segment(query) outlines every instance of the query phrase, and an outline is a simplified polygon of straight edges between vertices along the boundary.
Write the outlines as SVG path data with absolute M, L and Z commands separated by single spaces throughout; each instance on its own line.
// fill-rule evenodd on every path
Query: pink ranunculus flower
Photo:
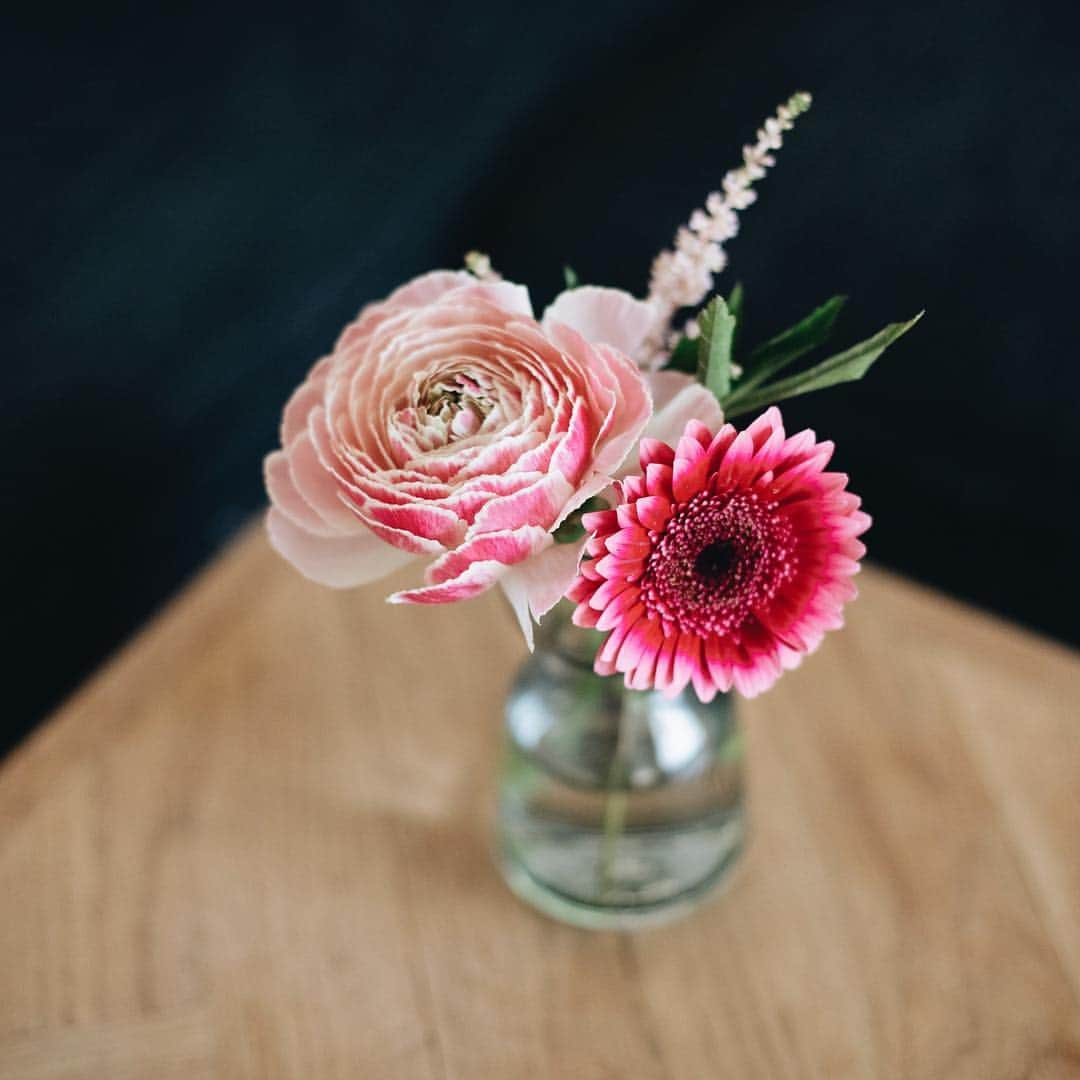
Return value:
M 316 363 L 283 410 L 281 445 L 265 462 L 266 485 L 272 504 L 266 523 L 273 547 L 308 577 L 331 587 L 349 587 L 376 580 L 414 558 L 430 558 L 424 586 L 394 594 L 392 602 L 441 603 L 469 598 L 499 582 L 507 592 L 529 639 L 532 623 L 554 605 L 574 579 L 583 545 L 554 543 L 552 534 L 569 514 L 606 487 L 650 421 L 650 433 L 661 439 L 689 413 L 711 422 L 717 409 L 710 395 L 686 376 L 661 376 L 656 384 L 662 407 L 654 417 L 649 385 L 629 356 L 640 348 L 655 318 L 650 306 L 618 290 L 586 287 L 563 293 L 536 322 L 525 287 L 506 282 L 480 282 L 465 272 L 426 273 L 365 310 L 342 333 L 332 353 Z

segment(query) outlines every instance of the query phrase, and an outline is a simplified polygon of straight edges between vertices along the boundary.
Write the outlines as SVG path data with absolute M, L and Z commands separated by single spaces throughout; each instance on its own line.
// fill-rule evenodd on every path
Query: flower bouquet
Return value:
M 500 860 L 509 884 L 543 910 L 585 926 L 633 926 L 684 911 L 723 878 L 743 843 L 741 745 L 730 698 L 760 694 L 841 625 L 870 521 L 843 475 L 826 469 L 834 447 L 808 431 L 787 435 L 777 401 L 860 378 L 916 320 L 889 325 L 872 337 L 813 364 L 798 363 L 828 339 L 844 301 L 834 297 L 790 328 L 752 349 L 741 346 L 742 288 L 713 296 L 714 276 L 726 267 L 725 250 L 786 132 L 810 104 L 809 94 L 796 94 L 765 122 L 735 168 L 654 262 L 646 298 L 566 277 L 566 288 L 537 319 L 525 287 L 500 279 L 485 255 L 469 253 L 463 270 L 429 272 L 363 309 L 285 404 L 279 448 L 265 461 L 269 537 L 276 550 L 313 581 L 338 588 L 369 584 L 414 559 L 427 559 L 423 585 L 390 595 L 391 603 L 438 604 L 466 600 L 498 585 L 508 598 L 532 653 L 509 696 L 499 819 Z

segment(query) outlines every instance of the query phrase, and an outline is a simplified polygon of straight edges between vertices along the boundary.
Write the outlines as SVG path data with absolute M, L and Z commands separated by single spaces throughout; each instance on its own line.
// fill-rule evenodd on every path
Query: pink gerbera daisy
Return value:
M 599 674 L 623 673 L 628 687 L 642 690 L 654 687 L 673 697 L 691 683 L 703 702 L 734 687 L 748 698 L 768 689 L 785 669 L 793 668 L 820 643 L 826 631 L 841 627 L 843 605 L 857 594 L 851 578 L 866 547 L 856 538 L 870 526 L 870 517 L 859 510 L 860 498 L 846 491 L 847 475 L 824 471 L 833 451 L 832 442 L 817 442 L 811 430 L 786 438 L 780 412 L 774 406 L 741 433 L 728 423 L 715 436 L 698 420 L 689 421 L 676 449 L 647 437 L 640 442 L 641 474 L 620 483 L 622 502 L 614 509 L 585 515 L 583 522 L 591 534 L 579 575 L 567 596 L 577 603 L 574 623 L 611 632 L 596 655 L 595 668 Z

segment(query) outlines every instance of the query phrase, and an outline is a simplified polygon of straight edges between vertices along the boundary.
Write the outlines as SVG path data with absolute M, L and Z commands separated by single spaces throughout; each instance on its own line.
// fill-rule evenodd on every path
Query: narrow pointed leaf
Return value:
M 684 335 L 679 340 L 664 366 L 667 370 L 674 370 L 693 375 L 699 374 L 699 365 L 698 361 L 700 337 L 693 338 Z M 737 283 L 727 302 L 728 311 L 736 321 L 732 339 L 732 344 L 738 332 L 742 306 L 743 290 L 741 283 Z
M 881 354 L 921 319 L 923 311 L 908 322 L 890 324 L 870 338 L 802 372 L 758 389 L 735 400 L 731 399 L 725 404 L 725 413 L 728 418 L 761 409 L 776 402 L 829 387 L 840 383 L 860 380 Z
M 727 300 L 728 310 L 735 320 L 735 326 L 732 339 L 732 349 L 742 334 L 743 330 L 743 312 L 744 290 L 741 282 L 737 282 L 733 288 Z
M 698 317 L 700 332 L 698 348 L 698 378 L 720 401 L 729 394 L 731 385 L 731 350 L 736 319 L 731 315 L 723 298 L 716 295 Z
M 835 296 L 793 326 L 753 350 L 745 363 L 746 372 L 729 400 L 729 404 L 737 404 L 742 397 L 783 370 L 796 360 L 824 343 L 830 335 L 838 316 L 846 301 L 845 296 Z

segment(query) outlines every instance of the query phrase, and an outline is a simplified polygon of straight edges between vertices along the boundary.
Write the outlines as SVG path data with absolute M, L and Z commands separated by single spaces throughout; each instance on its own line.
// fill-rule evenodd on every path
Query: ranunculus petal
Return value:
M 594 350 L 605 360 L 618 382 L 619 405 L 617 414 L 601 430 L 601 436 L 606 442 L 596 450 L 594 466 L 597 470 L 614 474 L 624 461 L 632 459 L 631 450 L 645 430 L 653 411 L 652 399 L 639 371 L 626 357 L 605 346 Z
M 584 546 L 583 542 L 567 543 L 554 543 L 511 569 L 501 582 L 508 593 L 514 586 L 520 586 L 525 593 L 531 613 L 537 619 L 541 618 L 551 610 L 565 594 L 575 579 Z
M 364 519 L 428 540 L 448 546 L 458 540 L 465 532 L 463 524 L 455 514 L 430 503 L 417 500 L 403 504 L 389 505 L 368 501 L 362 509 Z
M 534 648 L 534 619 L 530 610 L 528 592 L 524 581 L 510 570 L 498 581 L 509 603 L 524 637 L 528 649 L 531 653 Z
M 644 435 L 662 442 L 676 443 L 690 420 L 697 420 L 714 430 L 723 423 L 723 414 L 715 395 L 689 376 L 679 372 L 661 371 L 649 376 L 649 384 L 653 395 L 654 411 L 644 430 Z
M 287 455 L 284 451 L 275 451 L 264 458 L 264 483 L 274 505 L 299 527 L 314 535 L 327 537 L 340 535 L 341 530 L 327 524 L 298 492 L 292 478 Z M 356 522 L 358 528 L 364 527 Z
M 473 562 L 463 574 L 449 582 L 402 591 L 392 594 L 387 598 L 389 603 L 436 604 L 450 603 L 471 598 L 484 592 L 497 582 L 506 573 L 507 567 L 498 561 Z
M 522 316 L 531 320 L 534 315 L 527 287 L 506 281 L 482 282 L 473 279 L 471 283 L 440 299 L 441 304 L 455 304 L 481 299 L 493 304 L 510 314 Z
M 322 403 L 327 372 L 333 357 L 324 357 L 313 366 L 305 380 L 294 392 L 283 410 L 280 434 L 282 447 L 288 446 L 300 432 L 306 429 L 309 415 L 314 408 Z
M 322 463 L 307 431 L 302 431 L 287 448 L 290 472 L 297 491 L 325 523 L 340 530 L 351 531 L 356 523 L 355 513 L 341 500 L 340 487 L 336 478 Z
M 509 495 L 491 498 L 474 517 L 474 528 L 484 531 L 513 528 L 524 522 L 547 529 L 551 528 L 574 493 L 574 488 L 560 473 L 556 472 L 547 475 L 529 487 Z
M 476 278 L 467 271 L 434 270 L 424 274 L 401 286 L 392 292 L 382 303 L 388 307 L 419 308 L 432 304 L 445 294 L 456 289 L 475 284 Z
M 552 528 L 553 532 L 574 512 L 590 499 L 594 497 L 601 497 L 607 502 L 615 501 L 612 486 L 608 477 L 603 474 L 594 474 L 583 482 L 572 496 L 567 501 Z
M 632 357 L 639 351 L 655 320 L 655 313 L 650 305 L 621 290 L 596 286 L 582 286 L 559 294 L 544 313 L 542 323 L 546 331 L 555 323 L 561 323 L 575 330 L 591 343 L 609 345 Z
M 275 506 L 267 512 L 266 527 L 272 546 L 306 577 L 321 584 L 337 588 L 353 587 L 380 579 L 413 559 L 413 555 L 385 544 L 366 530 L 351 536 L 329 537 L 317 536 L 302 529 Z
M 493 532 L 473 532 L 460 547 L 448 552 L 431 565 L 427 572 L 428 581 L 433 584 L 440 584 L 457 578 L 464 574 L 471 563 L 486 561 L 496 561 L 507 567 L 524 561 L 542 549 L 551 540 L 545 529 L 532 526 L 521 526 L 516 529 Z
M 366 305 L 352 323 L 345 327 L 335 345 L 335 352 L 355 346 L 360 342 L 368 339 L 381 323 L 398 312 L 422 307 L 432 304 L 448 291 L 465 286 L 475 281 L 472 275 L 464 271 L 435 270 L 422 275 L 399 287 L 383 301 Z

